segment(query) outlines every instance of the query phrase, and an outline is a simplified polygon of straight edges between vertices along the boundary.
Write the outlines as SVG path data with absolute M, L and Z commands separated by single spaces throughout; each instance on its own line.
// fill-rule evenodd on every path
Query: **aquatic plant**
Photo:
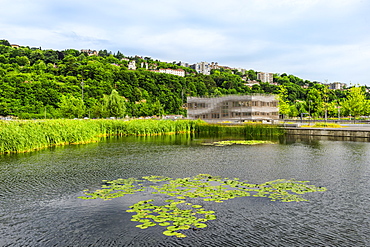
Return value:
M 202 145 L 220 146 L 238 145 L 250 145 L 267 144 L 272 144 L 274 143 L 270 141 L 256 140 L 229 140 L 227 141 L 220 141 L 209 143 L 202 143 Z
M 279 136 L 285 134 L 285 129 L 281 128 L 276 125 L 266 124 L 254 123 L 250 123 L 239 125 L 230 125 L 214 124 L 210 124 L 199 122 L 196 126 L 196 130 L 198 133 L 219 134 L 235 135 L 236 134 L 244 137 L 253 138 L 260 137 L 265 136 L 263 137 Z
M 109 136 L 126 136 L 130 135 L 141 136 L 145 136 L 195 132 L 195 127 L 199 121 L 183 120 L 179 121 L 165 120 L 133 120 L 129 121 L 119 120 L 65 120 L 39 120 L 33 121 L 29 120 L 23 121 L 0 121 L 0 153 L 14 153 L 29 152 L 53 146 L 73 144 L 81 144 L 99 141 L 100 137 Z
M 190 229 L 203 228 L 207 227 L 206 221 L 217 219 L 214 211 L 204 209 L 203 205 L 193 204 L 187 201 L 193 199 L 201 199 L 205 202 L 215 202 L 220 203 L 224 201 L 239 197 L 246 197 L 250 196 L 259 197 L 266 197 L 273 201 L 291 202 L 308 201 L 299 195 L 311 192 L 326 191 L 325 187 L 318 187 L 308 184 L 310 181 L 301 181 L 280 179 L 259 184 L 247 183 L 247 181 L 241 181 L 237 178 L 232 179 L 206 174 L 200 174 L 194 177 L 178 178 L 177 179 L 161 176 L 145 176 L 140 179 L 120 179 L 109 181 L 103 180 L 104 184 L 101 189 L 92 192 L 84 191 L 85 196 L 78 197 L 82 199 L 95 199 L 100 198 L 104 200 L 108 200 L 151 189 L 153 194 L 163 195 L 172 197 L 174 199 L 168 199 L 161 203 L 153 204 L 154 199 L 140 201 L 131 206 L 126 212 L 135 213 L 131 220 L 141 223 L 135 227 L 143 229 L 157 225 L 167 227 L 163 234 L 167 236 L 186 237 L 186 235 L 181 231 Z
M 53 146 L 75 144 L 81 144 L 99 141 L 101 137 L 110 136 L 126 136 L 130 135 L 139 136 L 145 136 L 162 135 L 182 133 L 203 133 L 210 134 L 215 133 L 236 134 L 249 137 L 278 135 L 282 133 L 282 129 L 275 126 L 254 124 L 254 125 L 231 126 L 219 125 L 211 125 L 199 120 L 180 120 L 176 121 L 168 120 L 132 120 L 128 121 L 122 120 L 108 120 L 104 119 L 78 120 L 61 119 L 57 120 L 42 120 L 4 121 L 0 121 L 0 154 L 9 153 L 14 153 L 29 152 Z

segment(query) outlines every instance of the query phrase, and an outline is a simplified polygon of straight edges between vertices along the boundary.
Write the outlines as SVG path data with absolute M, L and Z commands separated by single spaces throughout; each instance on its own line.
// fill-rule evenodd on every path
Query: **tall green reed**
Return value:
M 100 137 L 109 136 L 127 136 L 129 135 L 142 136 L 160 135 L 182 133 L 200 133 L 211 134 L 215 133 L 236 134 L 250 137 L 266 135 L 269 136 L 282 134 L 282 130 L 275 126 L 251 124 L 253 125 L 231 126 L 206 124 L 205 122 L 197 120 L 179 120 L 175 121 L 169 120 L 133 120 L 129 121 L 119 120 L 68 120 L 61 119 L 57 120 L 40 120 L 34 121 L 30 120 L 20 121 L 0 121 L 0 153 L 14 153 L 27 152 L 58 145 L 78 144 L 98 141 Z

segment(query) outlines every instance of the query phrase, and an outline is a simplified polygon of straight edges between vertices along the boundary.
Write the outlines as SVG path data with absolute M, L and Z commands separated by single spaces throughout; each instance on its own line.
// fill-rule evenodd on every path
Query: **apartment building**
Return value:
M 157 72 L 162 73 L 175 75 L 183 77 L 185 76 L 185 71 L 182 69 L 172 69 L 166 68 L 168 69 L 160 69 L 156 71 L 153 72 Z
M 273 73 L 259 72 L 257 74 L 257 80 L 260 80 L 262 82 L 266 82 L 272 84 L 273 82 Z
M 329 89 L 336 90 L 340 90 L 345 89 L 343 88 L 347 86 L 346 85 L 345 83 L 336 82 L 328 84 Z
M 130 60 L 132 61 L 129 61 L 128 65 L 128 69 L 131 70 L 136 70 L 136 61 L 134 60 Z
M 279 119 L 279 115 L 278 100 L 276 95 L 253 94 L 255 95 L 230 95 L 218 97 L 187 97 L 187 119 L 201 119 L 207 122 L 216 122 L 229 121 L 233 122 L 256 121 L 269 121 L 271 122 Z
M 201 62 L 190 66 L 191 68 L 196 70 L 198 74 L 199 73 L 207 75 L 210 75 L 211 69 L 211 64 L 210 64 L 206 62 Z

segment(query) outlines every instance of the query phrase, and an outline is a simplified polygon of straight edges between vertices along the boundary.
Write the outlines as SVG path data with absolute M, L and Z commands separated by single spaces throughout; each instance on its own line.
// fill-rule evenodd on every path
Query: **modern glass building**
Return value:
M 218 97 L 187 97 L 187 119 L 201 119 L 208 122 L 212 122 L 229 121 L 233 122 L 256 121 L 271 121 L 279 119 L 279 112 L 277 95 L 271 95 L 255 94 L 251 95 L 230 95 Z

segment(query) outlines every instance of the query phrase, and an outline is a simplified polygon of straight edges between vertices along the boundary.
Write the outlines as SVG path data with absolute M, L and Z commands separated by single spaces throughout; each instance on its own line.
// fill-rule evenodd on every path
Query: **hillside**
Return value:
M 95 118 L 115 116 L 120 117 L 127 115 L 132 117 L 172 114 L 186 114 L 185 104 L 187 96 L 199 96 L 232 94 L 269 93 L 279 94 L 282 84 L 286 90 L 286 100 L 291 106 L 300 101 L 314 100 L 316 91 L 317 96 L 327 88 L 321 84 L 301 79 L 292 75 L 280 74 L 274 74 L 274 84 L 260 82 L 251 86 L 246 85 L 248 80 L 257 80 L 256 71 L 248 70 L 243 73 L 236 70 L 222 68 L 211 71 L 211 75 L 198 74 L 192 69 L 171 63 L 166 63 L 146 57 L 126 57 L 120 52 L 113 54 L 105 50 L 91 55 L 89 50 L 81 52 L 73 49 L 69 49 L 61 51 L 24 47 L 12 47 L 7 40 L 0 40 L 0 116 L 12 115 L 23 119 L 34 118 L 61 118 L 88 117 Z M 186 77 L 156 72 L 152 71 L 163 68 L 180 69 L 185 71 Z M 326 102 L 330 102 L 345 98 L 345 92 L 335 89 L 335 93 L 328 94 Z M 111 102 L 123 100 L 123 109 L 113 109 Z M 128 67 L 135 60 L 136 69 L 131 71 Z M 313 106 L 311 112 L 316 111 Z

